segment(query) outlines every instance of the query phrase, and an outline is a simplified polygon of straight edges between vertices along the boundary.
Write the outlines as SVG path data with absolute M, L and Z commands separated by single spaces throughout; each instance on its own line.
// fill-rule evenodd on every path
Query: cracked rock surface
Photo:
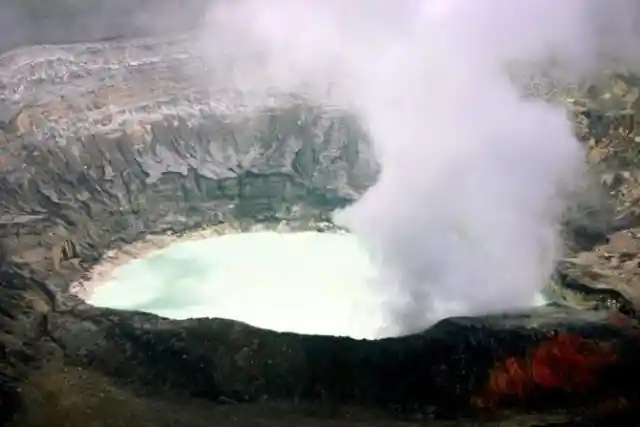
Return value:
M 204 71 L 185 37 L 45 47 L 34 46 L 0 55 L 0 239 L 0 412 L 6 422 L 25 426 L 180 425 L 412 425 L 437 417 L 442 425 L 480 425 L 479 414 L 516 425 L 580 425 L 581 420 L 633 416 L 640 372 L 635 367 L 640 335 L 635 314 L 634 285 L 599 287 L 583 279 L 597 262 L 585 260 L 602 245 L 615 245 L 615 233 L 628 233 L 632 223 L 602 226 L 603 239 L 583 242 L 570 255 L 553 289 L 562 295 L 557 305 L 520 313 L 445 320 L 418 335 L 374 341 L 277 333 L 222 319 L 169 320 L 148 314 L 91 307 L 68 293 L 69 284 L 81 278 L 106 252 L 153 235 L 183 233 L 208 227 L 250 229 L 258 224 L 318 224 L 331 210 L 355 201 L 376 179 L 378 167 L 363 129 L 348 111 L 316 105 L 300 97 L 277 95 L 272 106 L 247 105 L 241 97 L 210 90 L 196 77 Z M 621 257 L 618 266 L 632 276 L 634 267 Z M 630 209 L 623 205 L 612 208 L 617 214 Z M 621 253 L 632 249 L 627 239 Z M 577 369 L 565 376 L 567 365 Z

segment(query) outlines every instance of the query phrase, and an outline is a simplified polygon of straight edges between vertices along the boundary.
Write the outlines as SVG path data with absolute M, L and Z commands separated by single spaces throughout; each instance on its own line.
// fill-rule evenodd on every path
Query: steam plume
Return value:
M 504 69 L 512 61 L 535 64 L 553 60 L 562 64 L 563 78 L 571 80 L 597 68 L 601 57 L 614 54 L 633 65 L 633 2 L 626 0 L 364 0 L 242 0 L 215 2 L 201 41 L 212 59 L 212 80 L 220 84 L 259 92 L 270 87 L 307 93 L 322 102 L 342 103 L 357 112 L 370 134 L 383 170 L 378 183 L 355 204 L 337 215 L 337 220 L 349 226 L 382 265 L 385 274 L 381 284 L 388 293 L 392 326 L 398 334 L 420 329 L 444 315 L 480 313 L 528 305 L 549 278 L 561 250 L 559 223 L 566 201 L 565 196 L 583 178 L 583 154 L 564 109 L 543 102 L 523 99 Z M 450 311 L 437 311 L 445 302 Z

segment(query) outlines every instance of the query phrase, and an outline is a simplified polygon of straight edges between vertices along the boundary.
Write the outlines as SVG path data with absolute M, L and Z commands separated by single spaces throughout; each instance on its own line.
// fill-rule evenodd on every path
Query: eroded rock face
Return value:
M 375 180 L 378 169 L 365 134 L 348 112 L 321 107 L 285 94 L 273 98 L 274 106 L 248 104 L 230 93 L 215 93 L 197 78 L 203 67 L 192 55 L 186 38 L 49 47 L 32 47 L 0 57 L 0 76 L 3 83 L 0 146 L 0 231 L 5 256 L 0 275 L 0 386 L 1 413 L 9 418 L 24 404 L 28 426 L 30 413 L 46 413 L 47 406 L 68 408 L 73 417 L 66 425 L 87 425 L 88 421 L 117 419 L 119 411 L 137 414 L 128 425 L 162 425 L 177 411 L 189 411 L 204 398 L 207 405 L 238 404 L 236 415 L 251 413 L 256 403 L 286 402 L 287 411 L 294 411 L 300 401 L 331 408 L 346 404 L 385 409 L 385 416 L 459 416 L 466 412 L 519 408 L 525 411 L 562 409 L 562 421 L 574 420 L 578 413 L 605 417 L 631 410 L 637 397 L 636 357 L 640 342 L 636 319 L 629 313 L 546 308 L 524 313 L 446 320 L 419 335 L 376 341 L 274 333 L 231 321 L 215 319 L 172 321 L 148 314 L 93 308 L 66 293 L 67 285 L 80 277 L 106 250 L 153 233 L 179 233 L 206 225 L 233 223 L 236 228 L 249 227 L 259 221 L 311 221 L 323 217 L 327 211 L 355 200 Z M 136 409 L 113 402 L 107 414 L 88 411 L 81 404 L 48 402 L 45 396 L 62 392 L 60 387 L 42 390 L 42 384 L 55 384 L 61 377 L 77 385 L 69 398 L 95 409 L 93 397 L 123 395 L 146 402 Z M 186 416 L 182 424 L 197 425 Z M 541 425 L 538 415 L 529 421 Z
M 553 295 L 573 306 L 590 307 L 615 307 L 628 313 L 636 311 L 640 300 L 640 287 L 637 279 L 640 275 L 637 229 L 640 224 L 640 218 L 638 209 L 640 176 L 638 149 L 640 106 L 640 81 L 637 76 L 610 71 L 597 79 L 598 84 L 585 84 L 564 93 L 564 100 L 574 112 L 577 134 L 589 147 L 587 162 L 589 166 L 592 181 L 587 186 L 588 197 L 571 215 L 571 239 L 568 243 L 569 251 L 565 260 L 560 263 L 555 285 L 551 285 Z
M 2 153 L 0 184 L 3 190 L 0 232 L 15 262 L 26 267 L 42 261 L 40 268 L 59 270 L 70 259 L 91 260 L 113 240 L 131 240 L 141 233 L 178 231 L 227 220 L 276 221 L 314 216 L 355 200 L 376 178 L 377 166 L 365 135 L 354 118 L 344 111 L 333 111 L 282 95 L 276 107 L 244 105 L 227 94 L 214 94 L 188 77 L 199 71 L 197 58 L 186 54 L 190 47 L 185 39 L 166 41 L 144 40 L 130 44 L 117 43 L 51 48 L 29 48 L 0 58 L 6 90 L 3 95 L 6 108 L 13 110 L 0 141 Z

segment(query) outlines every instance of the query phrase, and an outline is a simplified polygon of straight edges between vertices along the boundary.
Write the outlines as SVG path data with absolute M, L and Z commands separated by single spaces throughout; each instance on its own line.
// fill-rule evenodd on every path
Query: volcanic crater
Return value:
M 261 423 L 265 425 L 351 425 L 366 422 L 372 425 L 419 424 L 436 419 L 478 424 L 482 419 L 507 419 L 519 426 L 633 415 L 640 372 L 634 366 L 640 340 L 634 302 L 637 291 L 637 218 L 631 206 L 637 165 L 631 162 L 620 173 L 620 159 L 629 157 L 632 134 L 619 127 L 629 111 L 598 116 L 600 122 L 580 122 L 587 116 L 576 110 L 578 129 L 587 140 L 596 125 L 609 130 L 592 144 L 589 160 L 614 198 L 608 202 L 614 219 L 592 226 L 580 221 L 567 224 L 572 250 L 547 291 L 551 304 L 521 312 L 445 319 L 420 333 L 394 338 L 371 340 L 277 332 L 226 319 L 206 318 L 172 320 L 144 312 L 96 307 L 86 303 L 81 284 L 115 258 L 120 263 L 181 240 L 260 230 L 333 232 L 330 213 L 353 202 L 375 182 L 379 169 L 364 129 L 349 111 L 287 94 L 273 95 L 271 106 L 255 105 L 232 93 L 203 86 L 193 76 L 203 72 L 187 37 L 172 37 L 20 48 L 0 56 L 1 101 L 0 130 L 0 235 L 2 239 L 2 264 L 0 268 L 0 414 L 15 425 L 193 425 Z

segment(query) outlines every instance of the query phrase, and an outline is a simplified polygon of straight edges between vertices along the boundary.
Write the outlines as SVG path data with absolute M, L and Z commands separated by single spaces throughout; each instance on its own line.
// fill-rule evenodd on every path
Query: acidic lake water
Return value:
M 308 232 L 289 233 L 258 232 L 242 234 L 233 234 L 200 240 L 177 243 L 115 269 L 110 279 L 96 288 L 89 302 L 97 306 L 143 311 L 174 319 L 202 317 L 217 317 L 238 320 L 263 328 L 296 333 L 350 336 L 356 338 L 378 338 L 385 335 L 386 325 L 384 303 L 390 295 L 386 289 L 376 284 L 377 272 L 366 251 L 362 249 L 356 237 L 348 234 Z M 539 297 L 533 304 L 544 303 Z

